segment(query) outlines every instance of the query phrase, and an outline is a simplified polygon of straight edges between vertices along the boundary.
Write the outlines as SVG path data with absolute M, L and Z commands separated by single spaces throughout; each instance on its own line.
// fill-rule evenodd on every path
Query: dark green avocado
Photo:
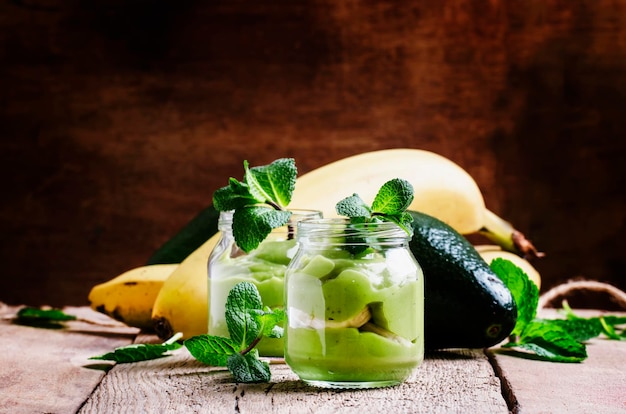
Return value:
M 210 238 L 218 231 L 218 221 L 220 213 L 211 205 L 202 210 L 190 221 L 182 228 L 155 251 L 147 261 L 146 265 L 159 264 L 167 264 L 180 263 L 188 256 Z
M 412 211 L 414 234 L 410 243 L 410 248 L 423 270 L 425 287 L 425 348 L 430 350 L 448 348 L 485 348 L 499 343 L 509 335 L 515 326 L 517 315 L 516 304 L 510 291 L 490 268 L 468 240 L 442 221 L 422 213 Z

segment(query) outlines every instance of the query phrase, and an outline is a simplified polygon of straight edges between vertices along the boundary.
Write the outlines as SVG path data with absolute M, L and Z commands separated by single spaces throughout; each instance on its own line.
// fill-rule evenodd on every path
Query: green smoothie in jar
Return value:
M 258 290 L 264 305 L 273 309 L 284 307 L 284 274 L 291 259 L 295 255 L 296 245 L 296 222 L 308 218 L 321 218 L 321 213 L 317 211 L 293 210 L 287 225 L 274 229 L 256 249 L 246 253 L 236 245 L 232 232 L 232 212 L 221 212 L 218 227 L 221 233 L 221 238 L 209 257 L 208 269 L 209 281 L 208 287 L 209 319 L 208 333 L 215 336 L 230 337 L 225 316 L 225 305 L 228 294 L 235 285 L 244 281 L 254 284 Z M 257 346 L 260 355 L 270 357 L 282 357 L 284 353 L 283 339 L 264 337 Z
M 423 316 L 424 298 L 423 275 L 420 267 L 408 247 L 409 238 L 406 232 L 393 222 L 353 224 L 342 218 L 301 222 L 298 227 L 299 248 L 286 273 L 285 290 L 288 322 L 285 332 L 285 359 L 293 371 L 304 381 L 315 386 L 341 388 L 368 388 L 394 385 L 403 382 L 422 361 L 424 352 L 424 329 Z

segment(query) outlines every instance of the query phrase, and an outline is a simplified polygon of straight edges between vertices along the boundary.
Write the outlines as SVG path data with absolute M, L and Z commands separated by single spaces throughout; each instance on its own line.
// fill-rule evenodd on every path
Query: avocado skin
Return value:
M 210 238 L 218 231 L 218 221 L 220 213 L 211 205 L 202 210 L 190 221 L 173 236 L 163 244 L 151 255 L 146 264 L 148 265 L 157 264 L 172 264 L 181 262 Z
M 497 344 L 506 338 L 514 328 L 517 316 L 517 308 L 511 292 L 490 268 L 467 239 L 443 222 L 431 216 L 410 210 L 413 220 L 414 234 L 410 242 L 410 249 L 423 269 L 425 289 L 425 349 L 430 350 L 449 348 L 486 348 Z

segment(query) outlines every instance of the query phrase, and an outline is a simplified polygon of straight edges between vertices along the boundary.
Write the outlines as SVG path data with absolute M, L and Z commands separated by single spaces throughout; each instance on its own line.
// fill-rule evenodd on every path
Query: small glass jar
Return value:
M 296 250 L 296 240 L 297 222 L 306 219 L 319 219 L 323 216 L 320 211 L 306 210 L 291 210 L 292 215 L 287 225 L 273 230 L 265 240 L 253 251 L 246 253 L 236 245 L 232 230 L 232 212 L 221 212 L 218 223 L 218 229 L 221 233 L 220 239 L 209 256 L 208 265 L 208 321 L 208 334 L 218 336 L 229 337 L 225 316 L 225 304 L 229 291 L 238 283 L 245 281 L 253 283 L 258 289 L 264 305 L 275 308 L 284 306 L 284 273 Z M 283 357 L 284 353 L 283 339 L 264 338 L 256 345 L 260 355 L 268 357 Z
M 287 311 L 287 325 L 285 331 L 285 360 L 292 370 L 305 382 L 314 386 L 330 388 L 371 388 L 395 385 L 403 382 L 422 361 L 424 353 L 424 283 L 422 270 L 409 248 L 409 235 L 393 222 L 353 224 L 344 219 L 305 220 L 298 224 L 298 249 L 285 274 L 285 304 Z

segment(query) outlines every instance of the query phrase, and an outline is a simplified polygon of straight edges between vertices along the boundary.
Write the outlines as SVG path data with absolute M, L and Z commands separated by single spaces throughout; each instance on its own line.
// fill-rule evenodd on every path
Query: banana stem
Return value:
M 517 230 L 508 222 L 504 220 L 486 208 L 483 227 L 477 232 L 486 237 L 506 250 L 519 254 L 527 259 L 546 256 L 543 252 L 539 252 L 532 243 L 531 241 L 526 238 L 524 234 Z

